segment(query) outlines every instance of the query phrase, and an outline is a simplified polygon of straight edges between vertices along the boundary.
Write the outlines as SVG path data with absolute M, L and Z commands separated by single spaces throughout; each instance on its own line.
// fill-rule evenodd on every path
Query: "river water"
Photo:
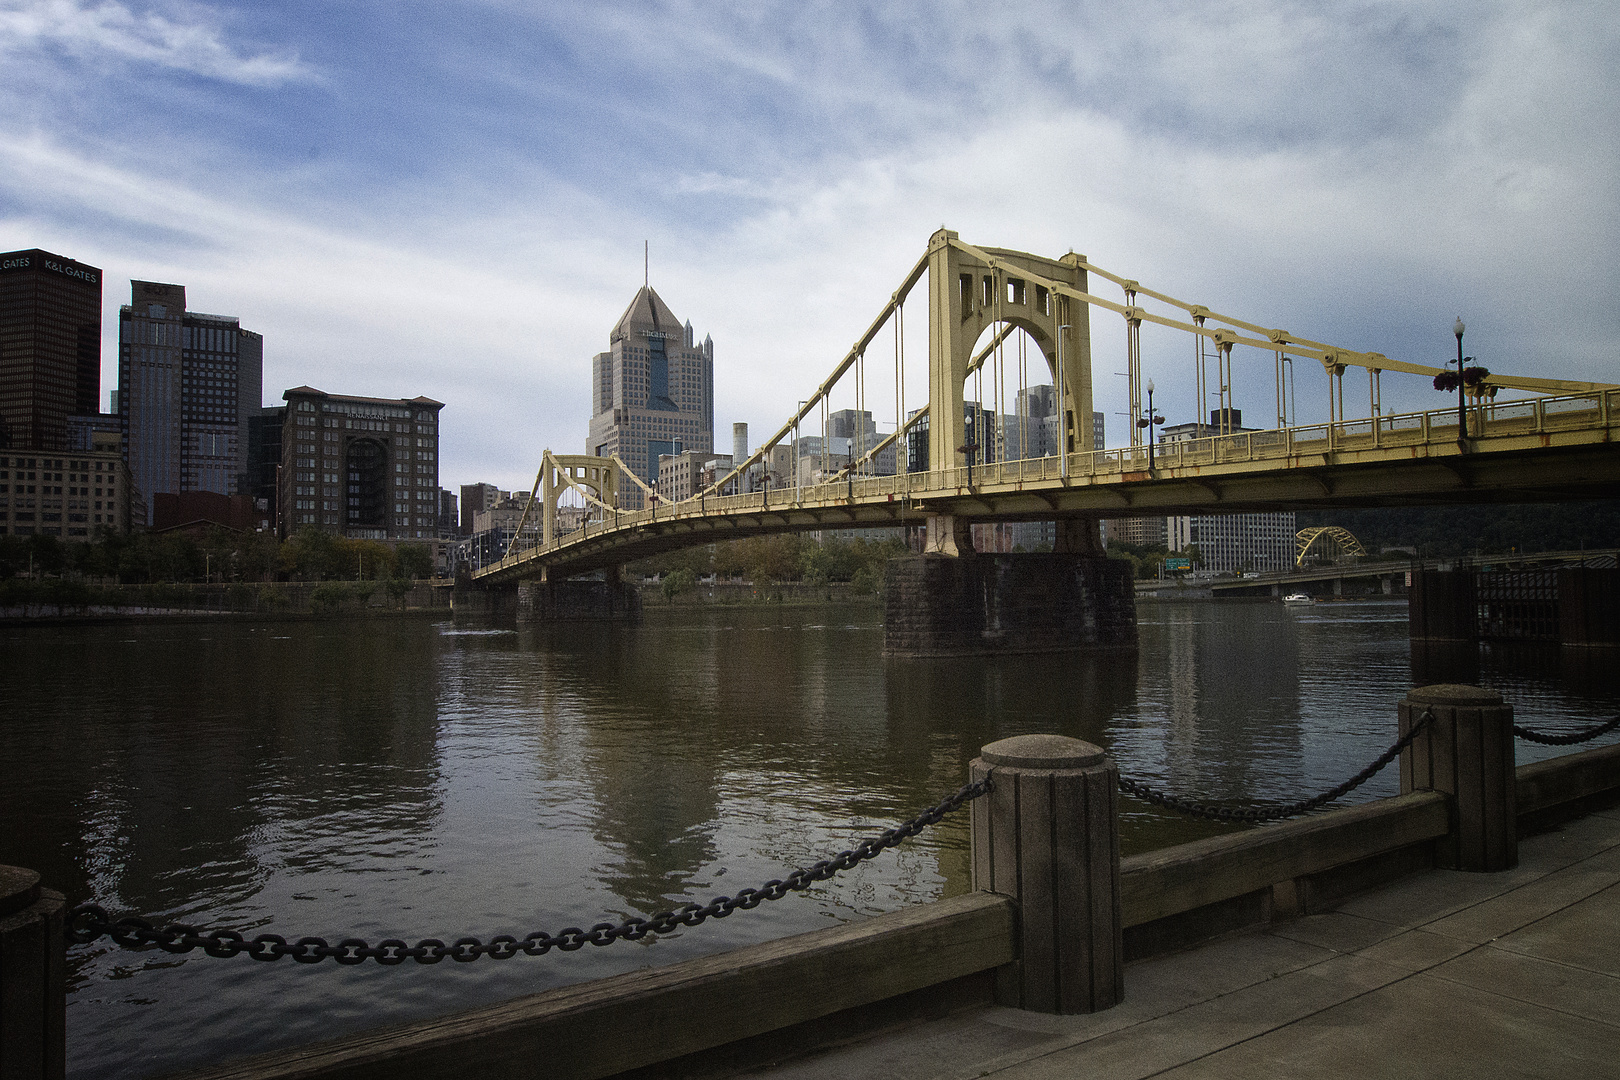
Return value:
M 1106 746 L 1126 773 L 1207 800 L 1288 800 L 1334 785 L 1393 741 L 1396 702 L 1414 682 L 1473 678 L 1504 692 L 1526 724 L 1567 728 L 1620 710 L 1620 683 L 1566 651 L 1468 651 L 1465 660 L 1412 657 L 1404 603 L 1141 603 L 1137 656 L 1051 656 L 941 661 L 884 660 L 880 614 L 874 606 L 651 608 L 643 625 L 537 629 L 424 618 L 275 623 L 184 621 L 0 629 L 4 715 L 0 753 L 0 862 L 33 867 L 72 901 L 93 898 L 111 911 L 288 937 L 446 939 L 588 926 L 756 886 L 894 824 L 960 786 L 980 745 L 1016 733 L 1054 730 Z M 967 814 L 960 813 L 906 845 L 810 891 L 652 941 L 470 964 L 337 967 L 121 950 L 103 941 L 70 949 L 69 1058 L 73 1077 L 144 1076 L 501 1000 L 555 986 L 762 941 L 967 890 Z M 1218 832 L 1123 798 L 1122 829 L 1127 854 Z M 1350 798 L 1349 803 L 1396 792 L 1394 767 Z M 1520 742 L 1520 762 L 1548 753 Z

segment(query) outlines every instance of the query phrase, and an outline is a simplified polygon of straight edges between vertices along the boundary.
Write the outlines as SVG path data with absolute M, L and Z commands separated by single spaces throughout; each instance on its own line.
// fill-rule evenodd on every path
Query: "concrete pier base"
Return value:
M 452 613 L 466 615 L 479 615 L 500 618 L 509 618 L 514 613 L 518 592 L 514 586 L 494 587 L 483 587 L 458 579 L 451 596 Z
M 621 581 L 590 580 L 524 581 L 517 586 L 516 617 L 522 623 L 543 623 L 577 621 L 617 621 L 634 623 L 640 621 L 642 606 L 640 594 L 633 586 Z
M 890 560 L 886 576 L 885 653 L 918 657 L 1088 650 L 1136 650 L 1137 643 L 1132 572 L 1127 562 L 1069 552 L 954 556 L 930 555 Z

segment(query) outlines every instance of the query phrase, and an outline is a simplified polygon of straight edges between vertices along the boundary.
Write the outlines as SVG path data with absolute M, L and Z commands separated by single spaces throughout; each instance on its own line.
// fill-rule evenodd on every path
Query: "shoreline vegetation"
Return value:
M 118 533 L 102 530 L 89 542 L 68 544 L 50 536 L 0 537 L 0 620 L 8 623 L 92 619 L 169 618 L 180 616 L 324 617 L 449 608 L 448 589 L 434 590 L 432 551 L 424 544 L 403 544 L 393 547 L 372 541 L 342 538 L 307 528 L 282 541 L 267 533 L 241 533 L 215 526 L 199 533 Z
M 12 624 L 45 621 L 93 621 L 188 617 L 294 618 L 298 619 L 432 613 L 449 614 L 449 583 L 412 582 L 401 579 L 306 582 L 240 582 L 216 584 L 162 582 L 132 585 L 90 582 L 73 578 L 13 578 L 0 580 L 0 623 Z

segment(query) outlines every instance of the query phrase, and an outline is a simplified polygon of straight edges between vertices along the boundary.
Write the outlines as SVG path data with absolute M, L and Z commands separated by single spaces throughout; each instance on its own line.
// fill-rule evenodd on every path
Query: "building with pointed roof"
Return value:
M 713 345 L 710 337 L 697 344 L 690 322 L 683 323 L 650 286 L 642 286 L 611 332 L 609 351 L 595 355 L 592 370 L 592 412 L 586 453 L 602 457 L 617 455 L 649 486 L 657 485 L 660 456 L 692 451 L 707 453 L 713 451 Z M 625 508 L 640 508 L 642 493 L 628 484 L 619 495 Z

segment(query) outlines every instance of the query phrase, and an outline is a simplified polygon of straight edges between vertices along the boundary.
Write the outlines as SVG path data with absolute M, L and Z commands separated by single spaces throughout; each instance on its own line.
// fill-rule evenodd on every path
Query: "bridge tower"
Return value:
M 1046 280 L 1088 291 L 1084 256 L 1071 253 L 1057 260 L 1000 248 L 974 248 L 961 243 L 956 232 L 942 229 L 932 235 L 929 248 L 929 467 L 934 470 L 963 467 L 968 459 L 964 388 L 980 340 L 1000 326 L 1010 325 L 1026 332 L 1046 359 L 1059 404 L 1061 443 L 1064 454 L 1095 450 L 1089 308 L 1030 279 Z M 954 556 L 971 550 L 967 522 L 945 515 L 928 517 L 926 551 Z M 1073 519 L 1059 522 L 1057 550 L 1090 555 L 1101 553 L 1097 519 Z
M 1058 516 L 1055 550 L 1047 553 L 974 554 L 969 518 L 945 512 L 929 512 L 922 556 L 890 560 L 886 583 L 885 650 L 893 655 L 928 656 L 1069 650 L 1133 650 L 1137 642 L 1130 565 L 1105 558 L 1097 516 Z M 964 387 L 984 346 L 1010 327 L 1025 331 L 1047 362 L 1059 407 L 1059 472 L 1066 479 L 1072 455 L 1097 449 L 1093 418 L 1089 304 L 1063 293 L 1088 294 L 1084 256 L 1072 253 L 1055 260 L 1012 250 L 968 246 L 952 231 L 935 232 L 929 245 L 929 467 L 937 486 L 971 498 L 975 491 L 969 461 L 998 461 L 1007 456 L 1001 446 L 986 454 L 978 444 L 990 433 L 969 431 Z

